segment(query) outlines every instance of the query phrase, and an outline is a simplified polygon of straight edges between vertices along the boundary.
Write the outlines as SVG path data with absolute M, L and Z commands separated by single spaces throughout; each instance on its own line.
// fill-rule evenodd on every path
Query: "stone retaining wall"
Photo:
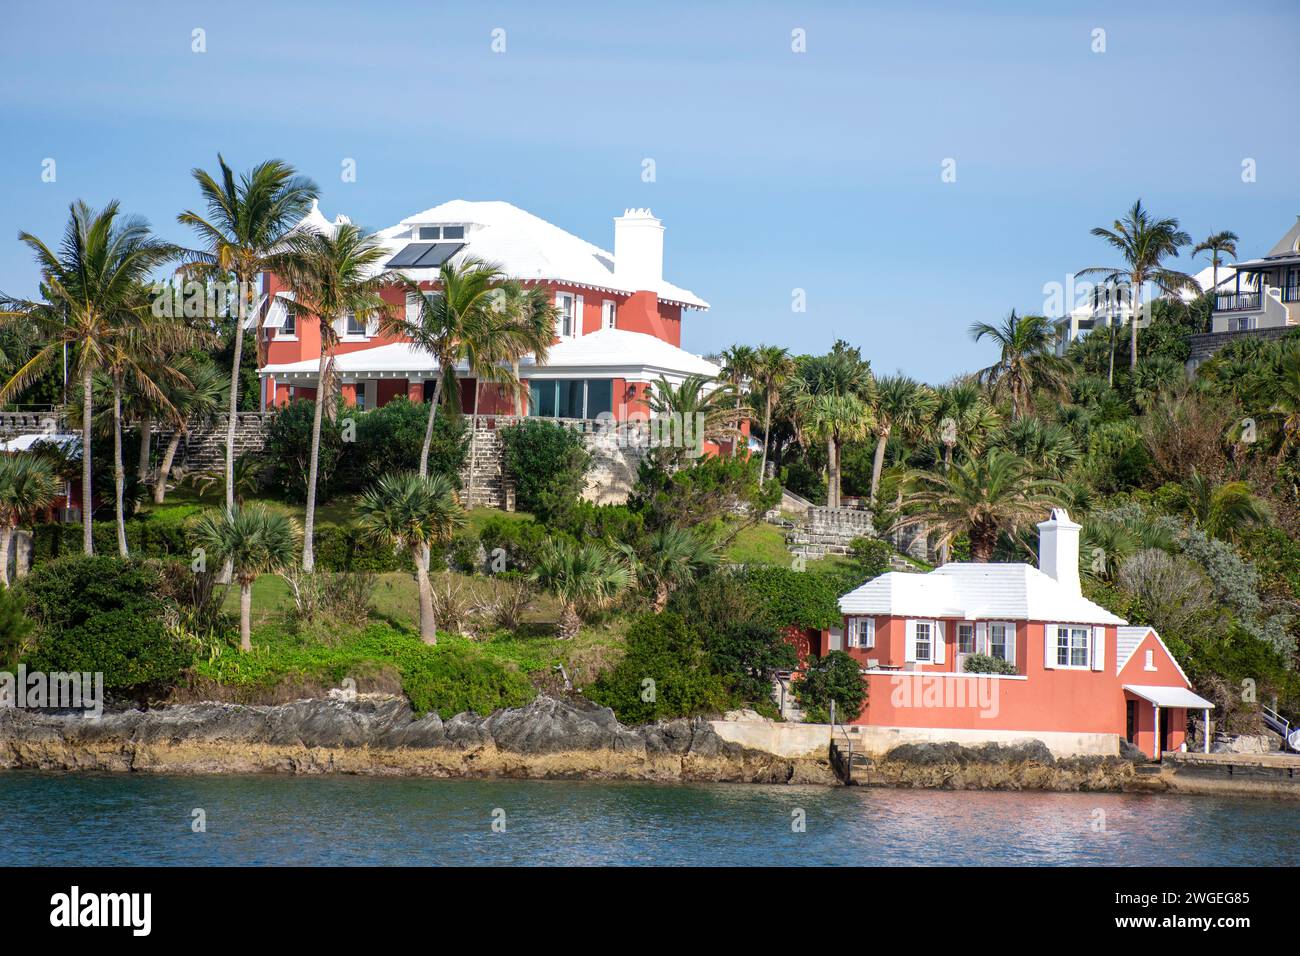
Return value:
M 1191 349 L 1187 364 L 1189 371 L 1193 370 L 1211 357 L 1219 350 L 1232 342 L 1245 338 L 1278 339 L 1295 330 L 1297 326 L 1282 326 L 1241 331 L 1194 334 L 1188 336 L 1188 341 Z

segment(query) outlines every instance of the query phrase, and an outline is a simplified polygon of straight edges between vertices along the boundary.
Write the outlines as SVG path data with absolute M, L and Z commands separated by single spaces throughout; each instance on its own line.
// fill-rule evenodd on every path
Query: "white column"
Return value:
M 1203 710 L 1204 716 L 1204 733 L 1203 752 L 1207 754 L 1210 753 L 1210 710 L 1207 708 Z
M 1160 760 L 1160 739 L 1161 717 L 1160 706 L 1153 704 L 1154 722 L 1153 759 Z

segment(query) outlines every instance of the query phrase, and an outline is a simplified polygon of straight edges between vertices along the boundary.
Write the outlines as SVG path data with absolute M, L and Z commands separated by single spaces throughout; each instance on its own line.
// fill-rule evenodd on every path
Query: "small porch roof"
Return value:
M 1132 685 L 1124 684 L 1123 689 L 1157 706 L 1164 708 L 1214 709 L 1215 705 L 1186 688 L 1172 686 Z

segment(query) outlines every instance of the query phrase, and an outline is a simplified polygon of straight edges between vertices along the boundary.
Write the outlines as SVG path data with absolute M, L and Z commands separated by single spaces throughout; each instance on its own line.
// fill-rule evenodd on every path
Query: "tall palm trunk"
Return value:
M 888 431 L 882 431 L 879 435 L 873 461 L 872 478 L 869 501 L 870 506 L 875 506 L 878 492 L 888 438 Z
M 93 381 L 92 369 L 87 365 L 82 376 L 83 397 L 82 402 L 82 501 L 83 551 L 85 555 L 93 555 L 93 532 L 92 521 L 93 513 L 92 480 L 91 423 L 93 411 L 92 389 Z
M 442 378 L 440 370 L 439 376 L 435 381 L 435 387 L 434 394 L 431 400 L 419 465 L 419 474 L 422 478 L 428 476 L 428 460 L 431 448 L 437 410 L 442 390 Z
M 129 557 L 128 553 L 124 517 L 124 494 L 125 472 L 122 448 L 121 386 L 116 376 L 113 381 L 113 425 L 114 459 L 115 511 L 116 534 L 119 553 L 122 558 Z
M 836 484 L 837 480 L 834 437 L 827 437 L 827 508 L 833 508 L 838 507 Z
M 1138 363 L 1138 332 L 1139 286 L 1138 277 L 1134 275 L 1131 287 L 1130 297 L 1131 305 L 1131 369 L 1136 370 Z
M 252 581 L 244 577 L 240 577 L 240 646 L 242 652 L 252 651 L 251 638 L 251 593 Z
M 421 641 L 430 645 L 436 645 L 437 641 L 431 587 L 427 566 L 428 554 L 428 544 L 423 544 L 418 548 L 412 548 L 415 565 L 419 599 L 419 625 Z
M 233 509 L 235 503 L 234 482 L 234 451 L 237 420 L 239 384 L 245 320 L 252 314 L 254 305 L 252 280 L 241 273 L 236 273 L 241 285 L 243 307 L 236 321 L 232 362 L 232 371 L 226 441 L 226 508 Z
M 167 484 L 176 453 L 184 432 L 178 428 L 171 437 L 167 445 L 160 465 L 160 469 L 153 489 L 153 501 L 157 504 L 163 504 L 165 497 Z
M 523 418 L 523 384 L 519 377 L 519 363 L 517 359 L 512 362 L 512 372 L 514 384 L 514 412 L 516 418 Z
M 137 477 L 142 484 L 146 482 L 148 478 L 151 449 L 152 417 L 146 414 L 141 420 L 140 425 L 141 431 L 139 457 L 137 468 Z
M 316 505 L 320 439 L 327 373 L 332 359 L 332 350 L 323 348 L 318 367 L 318 381 L 315 398 L 304 529 L 303 557 L 302 566 L 305 572 L 310 573 L 314 571 L 313 535 L 314 531 L 314 513 Z
M 10 522 L 6 521 L 0 527 L 0 585 L 7 588 L 9 584 L 8 566 L 9 562 L 9 551 L 14 529 Z
M 760 488 L 765 481 L 771 421 L 772 401 L 770 393 L 766 398 L 764 438 L 760 474 Z

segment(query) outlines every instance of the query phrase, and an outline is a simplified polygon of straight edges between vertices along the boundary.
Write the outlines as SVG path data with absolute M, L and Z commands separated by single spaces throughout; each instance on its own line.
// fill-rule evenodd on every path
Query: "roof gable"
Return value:
M 1117 629 L 1116 673 L 1122 675 L 1126 668 L 1133 663 L 1133 672 L 1128 676 L 1141 679 L 1141 683 L 1149 685 L 1161 669 L 1161 654 L 1164 662 L 1168 664 L 1186 686 L 1191 687 L 1191 682 L 1168 647 L 1152 626 L 1122 626 Z M 1144 655 L 1137 653 L 1143 646 L 1152 649 L 1157 655 L 1155 662 L 1156 672 L 1145 671 Z

